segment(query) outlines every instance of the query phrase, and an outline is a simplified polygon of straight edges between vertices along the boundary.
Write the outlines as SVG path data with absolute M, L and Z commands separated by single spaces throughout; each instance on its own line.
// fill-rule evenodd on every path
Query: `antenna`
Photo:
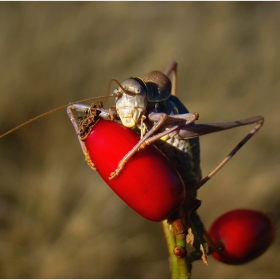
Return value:
M 8 131 L 1 135 L 0 134 L 0 139 L 15 131 L 24 126 L 30 123 L 39 119 L 55 112 L 62 109 L 72 105 L 74 104 L 91 101 L 92 100 L 99 99 L 107 97 L 116 97 L 113 95 L 108 95 L 106 96 L 102 96 L 89 98 L 81 100 L 74 102 L 72 102 L 66 105 L 62 105 L 62 106 L 56 108 L 44 113 L 29 120 L 23 123 Z
M 112 94 L 113 95 L 108 95 L 109 92 L 111 87 L 112 82 L 115 82 L 124 92 L 129 93 L 129 91 L 128 91 L 122 87 L 121 83 L 120 83 L 115 79 L 110 79 L 109 83 L 108 81 L 107 94 L 104 96 L 94 97 L 81 100 L 74 102 L 70 102 L 69 104 L 61 106 L 44 113 L 29 120 L 4 133 L 5 134 L 0 135 L 0 139 L 15 131 L 24 126 L 43 117 L 44 117 L 57 111 L 72 105 L 75 104 L 79 103 L 86 102 L 97 99 L 105 98 L 105 100 L 109 97 L 116 97 L 116 95 Z

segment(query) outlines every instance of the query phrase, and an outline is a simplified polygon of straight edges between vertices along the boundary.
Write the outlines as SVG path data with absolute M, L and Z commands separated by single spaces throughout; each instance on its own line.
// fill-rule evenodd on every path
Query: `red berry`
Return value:
M 183 203 L 186 194 L 184 184 L 178 172 L 165 155 L 158 149 L 154 146 L 150 145 L 139 151 L 130 159 L 117 177 L 109 181 L 110 173 L 114 171 L 118 166 L 119 161 L 130 151 L 139 140 L 139 135 L 127 128 L 115 122 L 101 119 L 99 119 L 93 127 L 91 132 L 85 141 L 85 143 L 91 159 L 100 175 L 116 194 L 121 198 L 134 210 L 144 217 L 152 221 L 160 221 L 167 218 Z
M 237 209 L 226 213 L 216 219 L 210 228 L 209 233 L 210 237 L 218 246 L 222 248 L 219 252 L 213 252 L 212 256 L 216 259 L 224 263 L 231 264 L 242 264 L 250 261 L 258 257 L 268 249 L 274 238 L 275 230 L 275 226 L 271 218 L 267 215 L 261 212 L 247 209 Z

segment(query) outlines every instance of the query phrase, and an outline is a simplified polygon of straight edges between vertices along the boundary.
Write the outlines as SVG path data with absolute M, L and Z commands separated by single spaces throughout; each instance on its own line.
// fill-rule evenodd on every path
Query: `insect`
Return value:
M 124 201 L 141 215 L 149 219 L 156 221 L 167 219 L 171 222 L 179 217 L 184 217 L 189 231 L 187 238 L 192 245 L 202 251 L 204 256 L 207 252 L 207 245 L 203 237 L 204 227 L 196 211 L 200 207 L 200 202 L 196 197 L 197 190 L 218 172 L 233 156 L 263 125 L 264 119 L 262 115 L 237 121 L 221 123 L 198 124 L 194 123 L 199 117 L 198 113 L 190 113 L 176 96 L 177 74 L 177 62 L 171 62 L 164 73 L 157 71 L 153 71 L 142 77 L 134 77 L 127 79 L 121 84 L 115 80 L 119 86 L 110 96 L 115 97 L 115 107 L 105 109 L 101 103 L 89 105 L 78 103 L 72 103 L 67 106 L 67 113 L 74 127 L 87 162 L 93 169 L 97 169 L 107 183 Z M 202 179 L 200 167 L 200 157 L 199 136 L 250 124 L 257 124 L 215 169 Z M 63 106 L 35 118 L 31 121 L 65 107 Z M 20 127 L 30 122 L 29 121 L 0 136 L 0 138 Z M 150 184 L 145 181 L 145 187 L 141 189 L 145 177 Z M 150 170 L 157 165 L 152 176 Z M 117 156 L 113 153 L 122 150 Z M 169 77 L 172 73 L 172 84 Z M 134 189 L 142 190 L 135 193 Z M 160 151 L 153 147 L 154 144 Z M 133 165 L 138 160 L 137 165 Z
M 71 104 L 67 109 L 68 115 L 72 122 L 89 165 L 94 166 L 94 162 L 89 160 L 88 151 L 85 142 L 89 132 L 98 118 L 109 119 L 113 119 L 119 122 L 124 126 L 134 130 L 141 136 L 139 140 L 120 160 L 116 169 L 111 171 L 109 178 L 112 181 L 120 175 L 132 157 L 136 155 L 138 151 L 153 143 L 166 155 L 178 171 L 185 185 L 187 193 L 186 201 L 191 202 L 195 205 L 199 204 L 194 198 L 198 189 L 224 166 L 232 157 L 261 127 L 264 121 L 263 117 L 259 116 L 233 122 L 201 124 L 193 124 L 198 118 L 198 113 L 190 113 L 175 95 L 176 91 L 177 77 L 176 73 L 177 63 L 171 62 L 164 73 L 157 71 L 153 71 L 142 77 L 133 77 L 125 80 L 112 94 L 116 100 L 116 107 L 108 110 L 104 109 L 102 105 L 92 107 L 82 104 Z M 257 123 L 255 127 L 231 152 L 211 173 L 202 180 L 201 176 L 200 163 L 199 136 L 253 123 Z M 82 121 L 77 120 L 74 113 L 75 111 L 86 114 Z M 173 72 L 173 80 L 172 85 L 168 76 Z
M 99 154 L 96 147 L 92 149 L 87 139 L 95 125 L 98 125 L 98 119 L 113 119 L 120 122 L 124 126 L 136 131 L 140 136 L 139 140 L 128 149 L 112 170 L 106 169 L 108 178 L 103 178 L 113 190 L 123 198 L 125 202 L 142 215 L 146 211 L 154 210 L 155 205 L 148 203 L 144 192 L 137 196 L 128 195 L 124 196 L 123 193 L 130 194 L 134 186 L 131 179 L 129 184 L 121 188 L 121 184 L 117 182 L 118 178 L 125 171 L 134 157 L 149 145 L 154 144 L 165 154 L 179 173 L 185 186 L 186 196 L 181 207 L 174 211 L 174 206 L 170 212 L 161 216 L 170 221 L 183 217 L 188 231 L 187 240 L 195 250 L 202 252 L 202 258 L 206 264 L 208 245 L 204 238 L 205 229 L 196 211 L 200 207 L 200 202 L 196 197 L 197 190 L 220 170 L 233 156 L 261 127 L 264 121 L 263 116 L 258 116 L 233 122 L 202 124 L 193 124 L 198 118 L 198 113 L 190 113 L 176 96 L 177 72 L 177 62 L 171 62 L 164 73 L 153 71 L 142 77 L 133 77 L 125 80 L 112 94 L 116 100 L 116 107 L 106 111 L 102 105 L 89 107 L 81 104 L 73 104 L 66 109 L 76 131 L 79 136 L 79 140 L 87 161 L 90 166 L 95 168 L 94 154 Z M 200 168 L 200 157 L 199 136 L 253 123 L 257 124 L 214 170 L 203 179 Z M 149 174 L 149 169 L 143 170 L 141 167 L 137 169 L 130 169 L 132 177 L 136 177 L 141 186 L 143 176 Z M 148 178 L 151 182 L 150 189 L 155 189 L 158 178 L 162 177 L 162 172 Z M 74 116 L 75 111 L 86 113 L 81 122 Z M 120 142 L 114 147 L 114 141 L 107 145 L 116 148 L 126 144 Z M 168 201 L 172 197 L 163 196 L 163 201 Z M 153 193 L 155 201 L 160 189 Z M 168 76 L 173 73 L 172 85 Z M 106 159 L 108 162 L 112 159 L 110 153 Z M 131 178 L 126 171 L 124 178 Z M 117 134 L 114 139 L 118 139 L 121 134 Z M 97 163 L 97 170 L 102 164 Z M 111 137 L 109 133 L 103 138 Z M 147 165 L 144 160 L 142 166 Z M 184 255 L 179 250 L 179 255 Z M 161 211 L 160 206 L 156 210 Z M 114 186 L 114 179 L 117 185 Z M 158 218 L 161 213 L 157 213 Z M 98 160 L 98 155 L 95 159 Z

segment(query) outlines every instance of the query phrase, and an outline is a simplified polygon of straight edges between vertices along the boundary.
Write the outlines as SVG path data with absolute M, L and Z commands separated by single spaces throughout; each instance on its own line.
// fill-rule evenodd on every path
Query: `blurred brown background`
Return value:
M 258 134 L 250 140 L 226 167 L 200 190 L 199 197 L 203 202 L 199 212 L 207 228 L 216 217 L 229 210 L 244 207 L 271 212 L 279 221 L 279 175 L 280 159 L 279 155 L 280 47 L 280 4 L 259 2 L 217 3 L 181 2 L 93 3 L 1 3 L 0 4 L 0 105 L 0 125 L 1 133 L 41 113 L 72 101 L 104 94 L 110 77 L 121 81 L 133 75 L 143 75 L 152 70 L 163 70 L 173 58 L 179 62 L 178 96 L 191 111 L 200 113 L 199 123 L 236 120 L 256 115 L 264 115 L 266 120 L 264 126 Z M 126 206 L 85 162 L 73 129 L 64 110 L 31 124 L 0 140 L 0 278 L 169 278 L 169 272 L 167 251 L 160 224 L 147 221 Z M 208 267 L 197 261 L 193 268 L 193 278 L 279 278 L 279 251 L 280 241 L 278 235 L 274 243 L 264 255 L 249 264 L 237 267 L 224 265 L 210 258 Z M 201 137 L 202 169 L 204 176 L 215 167 L 252 127 L 247 127 Z

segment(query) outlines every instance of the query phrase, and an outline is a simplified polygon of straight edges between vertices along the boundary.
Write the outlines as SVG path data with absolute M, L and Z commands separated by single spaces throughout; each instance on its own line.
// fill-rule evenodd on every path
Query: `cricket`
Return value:
M 113 191 L 130 207 L 143 217 L 149 220 L 162 223 L 166 239 L 171 240 L 170 251 L 172 278 L 189 278 L 191 274 L 190 262 L 201 259 L 207 265 L 207 256 L 213 252 L 222 252 L 223 247 L 214 242 L 206 231 L 202 221 L 197 212 L 202 202 L 197 198 L 197 191 L 221 169 L 261 128 L 264 122 L 264 117 L 256 116 L 228 122 L 198 123 L 200 112 L 190 112 L 177 96 L 177 62 L 171 61 L 164 72 L 152 71 L 143 76 L 133 76 L 121 82 L 114 79 L 110 80 L 110 86 L 114 81 L 118 87 L 110 94 L 69 103 L 38 116 L 2 134 L 0 139 L 31 122 L 65 108 L 79 142 L 87 164 L 98 173 Z M 199 136 L 248 125 L 255 125 L 244 137 L 210 173 L 203 178 L 200 166 L 200 155 Z M 95 102 L 107 98 L 115 98 L 115 106 L 106 109 L 101 101 Z M 92 105 L 84 104 L 93 100 Z

